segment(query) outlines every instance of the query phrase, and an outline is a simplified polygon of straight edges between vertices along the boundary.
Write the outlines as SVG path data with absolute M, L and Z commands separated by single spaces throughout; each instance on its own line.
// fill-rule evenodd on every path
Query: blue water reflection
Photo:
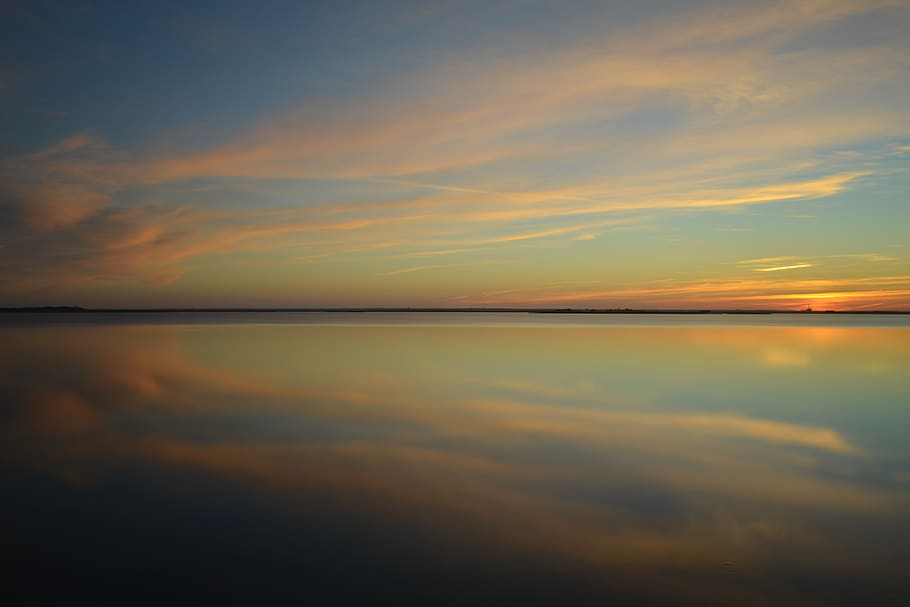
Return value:
M 910 414 L 910 329 L 903 327 L 732 325 L 631 326 L 575 319 L 568 325 L 469 321 L 432 324 L 400 314 L 396 323 L 205 323 L 7 327 L 2 329 L 3 477 L 10 498 L 2 504 L 5 569 L 13 581 L 9 587 L 39 602 L 78 599 L 99 602 L 227 601 L 426 602 L 449 604 L 904 604 L 909 596 L 904 575 L 910 551 L 910 470 L 906 435 Z

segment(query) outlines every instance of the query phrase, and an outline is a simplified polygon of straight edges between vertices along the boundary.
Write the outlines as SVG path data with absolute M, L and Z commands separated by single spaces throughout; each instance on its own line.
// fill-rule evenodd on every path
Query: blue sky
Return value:
M 653 307 L 910 308 L 910 253 L 907 242 L 910 142 L 910 7 L 905 1 L 603 2 L 185 3 L 6 3 L 0 24 L 0 305 L 71 304 L 102 306 L 244 305 L 461 305 Z

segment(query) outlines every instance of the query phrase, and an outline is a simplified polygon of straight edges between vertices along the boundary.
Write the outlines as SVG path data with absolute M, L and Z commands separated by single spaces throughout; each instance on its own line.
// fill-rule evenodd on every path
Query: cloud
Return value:
M 0 183 L 0 213 L 31 230 L 42 232 L 52 231 L 75 224 L 91 216 L 111 202 L 109 196 L 77 184 L 55 183 L 38 183 L 26 184 L 11 182 Z
M 571 305 L 589 307 L 611 307 L 712 308 L 716 309 L 750 307 L 779 308 L 781 305 L 802 308 L 809 304 L 850 310 L 856 305 L 864 305 L 868 299 L 878 299 L 881 306 L 907 310 L 906 296 L 910 293 L 910 275 L 891 276 L 870 276 L 859 278 L 788 280 L 724 279 L 705 279 L 661 281 L 655 285 L 592 290 L 563 290 L 556 292 L 546 289 L 527 288 L 510 290 L 502 294 L 487 294 L 469 298 L 463 302 L 472 305 L 535 306 L 548 306 Z
M 203 151 L 151 158 L 139 169 L 137 178 L 153 182 L 202 177 L 393 179 L 525 159 L 546 158 L 556 145 L 560 154 L 603 154 L 614 146 L 613 136 L 598 144 L 583 137 L 565 137 L 558 129 L 633 116 L 644 107 L 683 114 L 682 127 L 662 133 L 661 141 L 642 135 L 640 145 L 622 137 L 621 145 L 661 153 L 721 153 L 733 148 L 773 158 L 783 149 L 807 149 L 880 135 L 893 136 L 896 124 L 908 125 L 899 107 L 886 105 L 859 115 L 813 103 L 844 86 L 844 78 L 880 84 L 897 53 L 886 47 L 778 53 L 773 51 L 817 26 L 894 3 L 842 3 L 824 10 L 807 10 L 802 3 L 770 5 L 744 5 L 729 9 L 738 16 L 717 24 L 716 16 L 700 10 L 656 19 L 625 32 L 589 33 L 562 46 L 546 45 L 529 55 L 514 55 L 501 48 L 487 49 L 494 58 L 479 64 L 472 53 L 446 55 L 419 72 L 398 75 L 391 87 L 366 91 L 364 98 L 319 103 L 305 102 L 279 116 L 269 116 L 236 140 Z M 716 120 L 699 114 L 703 100 L 724 115 L 742 108 L 751 119 Z M 440 184 L 418 179 L 403 179 L 442 189 L 479 192 L 487 188 L 475 183 Z M 791 112 L 801 102 L 808 102 L 812 111 Z M 770 114 L 751 116 L 758 107 L 767 107 Z M 718 53 L 718 43 L 729 47 Z
M 468 262 L 462 263 L 432 264 L 415 266 L 384 272 L 383 275 L 393 275 L 417 272 L 420 271 L 433 270 L 442 268 L 463 267 L 504 263 L 508 263 L 512 260 L 487 260 L 489 261 Z
M 0 214 L 31 230 L 42 232 L 54 231 L 83 221 L 111 203 L 111 182 L 107 174 L 112 157 L 101 140 L 88 133 L 77 133 L 39 151 L 5 159 L 0 165 Z
M 781 262 L 790 261 L 798 258 L 791 256 L 780 256 L 778 257 L 770 257 L 742 260 L 735 263 L 739 264 L 761 264 Z
M 902 79 L 901 49 L 888 39 L 851 46 L 797 48 L 796 41 L 827 24 L 899 4 L 885 2 L 776 2 L 730 6 L 721 21 L 706 9 L 657 13 L 626 28 L 599 32 L 594 20 L 574 38 L 554 38 L 519 54 L 503 40 L 478 50 L 450 51 L 342 99 L 304 100 L 279 112 L 268 112 L 225 143 L 200 147 L 189 141 L 172 141 L 166 150 L 117 151 L 91 132 L 75 133 L 39 151 L 3 160 L 0 178 L 0 215 L 26 230 L 8 230 L 0 262 L 15 269 L 5 280 L 28 290 L 57 281 L 84 284 L 114 280 L 159 283 L 178 278 L 192 259 L 239 251 L 288 249 L 287 260 L 315 260 L 388 248 L 391 255 L 465 254 L 547 238 L 605 239 L 620 225 L 641 225 L 680 211 L 717 210 L 830 197 L 860 187 L 879 170 L 874 163 L 819 153 L 832 147 L 865 144 L 910 133 L 906 111 L 886 89 Z M 249 197 L 242 208 L 205 196 L 242 187 Z M 276 180 L 296 185 L 306 203 L 272 197 Z M 865 112 L 853 111 L 848 98 L 861 89 Z M 490 60 L 476 61 L 481 50 Z
M 9 164 L 16 166 L 21 166 L 26 163 L 31 163 L 64 155 L 89 148 L 94 148 L 103 147 L 103 143 L 99 138 L 88 132 L 84 132 L 74 134 L 61 140 L 47 148 L 15 158 Z
M 895 257 L 876 253 L 850 253 L 846 254 L 842 254 L 828 255 L 823 257 L 850 260 L 855 260 L 863 262 L 873 263 L 898 261 L 900 259 Z
M 831 259 L 844 268 L 852 262 L 857 262 L 861 264 L 893 262 L 900 261 L 898 258 L 877 253 L 843 253 L 841 254 L 812 255 L 804 256 L 784 256 L 749 259 L 737 261 L 736 265 L 760 265 L 782 263 L 786 264 L 769 267 L 759 268 L 752 268 L 753 271 L 770 272 L 818 266 L 824 260 L 831 264 Z
M 796 264 L 783 266 L 779 266 L 763 268 L 754 268 L 754 271 L 767 272 L 773 272 L 785 270 L 799 269 L 803 268 L 814 267 L 814 264 L 804 263 Z

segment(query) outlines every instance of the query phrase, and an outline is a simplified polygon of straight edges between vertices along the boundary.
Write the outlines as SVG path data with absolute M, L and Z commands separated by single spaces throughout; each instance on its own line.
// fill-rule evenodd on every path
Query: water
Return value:
M 509 314 L 226 314 L 4 316 L 0 330 L 2 522 L 0 528 L 5 590 L 33 603 L 267 602 L 333 604 L 907 605 L 910 540 L 910 317 L 826 315 L 722 316 L 583 316 Z

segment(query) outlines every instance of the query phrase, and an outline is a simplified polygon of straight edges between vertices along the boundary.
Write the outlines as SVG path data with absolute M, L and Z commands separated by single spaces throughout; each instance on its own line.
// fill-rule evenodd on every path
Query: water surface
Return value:
M 910 560 L 910 329 L 907 317 L 806 315 L 662 317 L 471 314 L 295 314 L 234 316 L 68 315 L 5 319 L 0 330 L 0 392 L 3 396 L 1 469 L 4 492 L 0 533 L 7 592 L 24 593 L 33 602 L 219 602 L 488 604 L 793 605 L 908 604 L 907 564 Z

